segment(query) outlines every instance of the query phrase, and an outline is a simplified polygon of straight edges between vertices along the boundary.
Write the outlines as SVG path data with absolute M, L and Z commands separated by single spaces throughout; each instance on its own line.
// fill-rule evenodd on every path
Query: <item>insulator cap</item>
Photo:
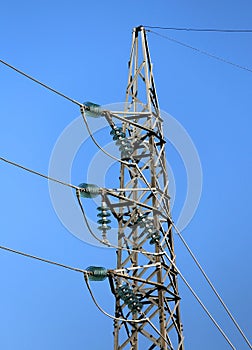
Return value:
M 85 190 L 80 192 L 80 196 L 84 198 L 93 198 L 97 197 L 100 193 L 100 189 L 97 185 L 93 184 L 82 183 L 77 186 L 84 189 Z
M 90 117 L 99 117 L 101 114 L 102 110 L 100 105 L 93 103 L 88 101 L 83 103 L 86 108 L 87 106 L 86 111 L 86 115 Z
M 103 267 L 91 266 L 89 266 L 86 270 L 92 273 L 88 275 L 90 281 L 102 281 L 106 279 L 107 277 L 107 269 Z

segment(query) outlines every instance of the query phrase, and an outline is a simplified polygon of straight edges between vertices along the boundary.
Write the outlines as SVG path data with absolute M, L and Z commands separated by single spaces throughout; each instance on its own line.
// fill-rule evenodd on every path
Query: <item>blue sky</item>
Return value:
M 153 35 L 148 34 L 160 107 L 178 120 L 191 136 L 199 154 L 203 172 L 203 190 L 198 209 L 191 223 L 182 233 L 246 334 L 251 338 L 251 200 L 252 195 L 251 176 L 251 118 L 252 106 L 251 73 L 225 64 Z M 170 1 L 85 2 L 81 1 L 15 1 L 2 2 L 0 17 L 1 59 L 7 61 L 80 102 L 89 100 L 102 104 L 124 101 L 132 28 L 141 24 L 180 27 L 251 28 L 251 1 L 181 1 L 176 4 Z M 101 349 L 112 349 L 112 322 L 96 309 L 85 287 L 83 275 L 0 251 L 1 285 L 0 346 L 4 349 Z M 1 167 L 1 244 L 33 254 L 74 266 L 85 268 L 91 264 L 114 268 L 116 259 L 114 251 L 91 246 L 76 238 L 63 226 L 55 213 L 50 200 L 47 181 L 3 163 Z M 50 156 L 55 143 L 60 134 L 79 114 L 78 107 L 22 77 L 2 65 L 0 71 L 1 97 L 1 155 L 47 174 Z M 165 32 L 167 35 L 241 65 L 252 68 L 251 34 Z M 180 289 L 186 349 L 230 349 L 180 280 Z M 178 266 L 231 338 L 237 349 L 248 348 L 214 297 L 181 243 L 176 238 L 176 250 Z M 167 159 L 172 166 L 176 183 L 176 196 L 174 208 L 174 217 L 178 216 L 185 194 L 185 185 L 180 164 L 172 147 L 168 145 Z M 89 155 L 96 150 L 90 143 L 86 149 L 82 147 L 73 164 L 72 182 L 77 184 L 86 180 Z M 95 293 L 106 310 L 113 312 L 113 300 L 110 295 L 107 281 L 93 285 Z

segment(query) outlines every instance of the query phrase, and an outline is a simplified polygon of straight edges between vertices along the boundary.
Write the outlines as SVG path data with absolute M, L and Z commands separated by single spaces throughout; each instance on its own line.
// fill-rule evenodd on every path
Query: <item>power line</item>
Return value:
M 163 38 L 180 45 L 193 50 L 197 52 L 202 54 L 220 61 L 227 64 L 231 65 L 235 67 L 249 72 L 252 73 L 252 69 L 245 67 L 230 61 L 223 58 L 219 56 L 217 56 L 208 52 L 197 48 L 185 43 L 170 37 L 161 34 L 151 30 L 149 30 L 147 31 Z
M 0 160 L 5 162 L 9 164 L 22 169 L 29 172 L 47 179 L 48 180 L 58 183 L 63 185 L 77 190 L 77 189 L 81 189 L 79 187 L 62 181 L 51 177 L 43 174 L 34 170 L 33 170 L 15 162 L 14 162 L 2 157 L 0 157 Z
M 71 98 L 55 89 L 46 84 L 31 76 L 10 64 L 5 61 L 0 59 L 0 63 L 1 63 L 15 71 L 20 74 L 31 80 L 36 83 L 53 92 L 79 106 L 84 106 L 81 103 Z
M 180 271 L 175 264 L 170 258 L 167 253 L 166 251 L 165 254 L 165 255 L 170 262 L 175 268 L 177 272 L 178 273 L 185 284 L 191 292 L 197 301 L 201 306 L 211 320 L 217 328 L 233 350 L 237 350 L 236 349 L 228 337 L 211 314 L 202 301 L 190 285 L 186 279 Z
M 8 247 L 2 246 L 0 246 L 0 249 L 17 254 L 30 258 L 34 259 L 50 264 L 65 268 L 70 270 L 87 274 L 90 274 L 90 272 L 82 269 L 73 267 L 68 265 L 63 264 L 50 260 L 46 259 L 36 256 L 13 249 Z
M 82 107 L 84 106 L 77 101 L 76 101 L 63 94 L 52 88 L 32 77 L 23 72 L 7 63 L 1 60 L 0 62 L 19 73 L 53 92 L 74 103 Z M 23 255 L 24 256 L 36 259 L 41 261 L 59 266 L 83 273 L 86 277 L 86 271 L 74 268 L 48 260 L 34 256 L 18 251 L 8 248 L 0 246 L 0 249 L 4 249 L 11 252 Z M 69 187 L 79 190 L 77 186 L 72 185 L 50 177 L 30 169 L 1 157 L 0 156 L 0 160 L 4 161 L 8 163 L 23 169 L 32 173 L 43 177 L 49 180 L 54 181 Z M 215 58 L 224 62 L 249 71 L 252 72 L 252 70 L 235 64 L 201 50 L 180 42 L 176 40 L 159 34 L 152 31 L 148 31 L 158 35 L 164 37 L 169 40 L 173 41 L 179 44 L 192 49 L 209 56 Z M 177 30 L 182 30 L 181 28 Z
M 196 28 L 178 27 L 171 27 L 153 26 L 144 26 L 145 28 L 158 29 L 162 30 L 181 31 L 202 32 L 209 32 L 228 33 L 252 33 L 252 29 L 227 29 L 209 28 Z
M 238 330 L 249 347 L 252 349 L 252 347 L 248 339 L 237 322 L 218 292 L 208 276 L 199 262 L 187 243 L 179 230 L 174 223 L 175 222 L 172 222 L 172 226 L 173 226 L 176 232 L 189 253 L 197 266 L 201 272 L 208 284 L 220 302 L 235 326 Z

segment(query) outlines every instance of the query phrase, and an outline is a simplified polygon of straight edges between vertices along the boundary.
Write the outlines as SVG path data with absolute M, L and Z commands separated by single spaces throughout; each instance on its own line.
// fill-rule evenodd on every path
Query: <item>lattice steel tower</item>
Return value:
M 153 71 L 145 29 L 141 26 L 133 29 L 133 34 L 129 65 L 128 83 L 126 91 L 126 99 L 122 127 L 114 127 L 112 133 L 121 150 L 120 183 L 120 188 L 125 189 L 118 204 L 107 203 L 116 214 L 118 226 L 117 273 L 110 280 L 116 299 L 114 329 L 114 350 L 128 349 L 137 350 L 149 349 L 184 350 L 181 319 L 180 314 L 180 301 L 175 263 L 175 257 L 170 210 L 168 188 L 168 178 L 166 166 L 165 143 L 157 95 L 154 82 Z M 116 117 L 116 112 L 111 113 Z

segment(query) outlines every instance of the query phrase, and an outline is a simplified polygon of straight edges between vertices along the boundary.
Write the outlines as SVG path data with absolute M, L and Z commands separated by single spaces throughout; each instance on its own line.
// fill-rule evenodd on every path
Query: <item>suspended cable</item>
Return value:
M 30 258 L 34 259 L 50 264 L 65 268 L 73 271 L 90 274 L 90 272 L 79 268 L 77 268 L 63 264 L 53 261 L 36 256 L 19 251 L 8 247 L 2 246 L 0 246 L 0 249 L 17 254 Z
M 56 89 L 52 88 L 46 84 L 38 80 L 24 72 L 3 60 L 0 59 L 0 63 L 1 63 L 13 70 L 29 79 L 38 84 L 58 95 L 66 99 L 79 106 L 80 106 L 84 105 L 79 102 L 58 91 Z
M 0 157 L 0 160 L 5 162 L 9 164 L 22 169 L 29 172 L 42 177 L 46 179 L 63 185 L 77 190 L 77 189 L 81 189 L 79 187 L 62 181 L 48 176 L 36 171 L 19 164 L 15 162 L 14 162 L 2 157 Z
M 57 179 L 53 178 L 41 173 L 29 168 L 25 167 L 22 165 L 18 163 L 14 162 L 2 157 L 0 157 L 0 160 L 5 162 L 9 164 L 22 169 L 31 173 L 42 177 L 50 181 L 52 181 L 63 185 L 80 191 L 83 190 L 83 189 L 79 187 L 62 181 Z M 102 189 L 101 187 L 101 191 L 103 190 L 107 193 L 117 198 L 127 200 L 127 198 L 119 194 L 117 194 L 115 190 L 106 189 Z M 146 208 L 153 210 L 154 208 L 142 203 L 132 200 L 131 201 Z M 150 190 L 153 191 L 151 187 L 150 186 Z
M 187 243 L 179 230 L 173 222 L 172 221 L 172 226 L 173 226 L 176 232 L 188 251 L 192 258 L 203 275 L 205 279 L 220 302 L 235 326 L 238 330 L 249 347 L 252 349 L 252 347 L 248 339 L 235 319 L 231 312 L 228 308 L 219 294 L 208 276 L 194 254 Z
M 177 273 L 178 273 L 185 284 L 191 292 L 197 301 L 201 306 L 211 320 L 217 328 L 233 350 L 237 350 L 236 349 L 228 337 L 220 326 L 208 310 L 197 294 L 190 285 L 179 269 L 178 269 L 176 265 L 171 259 L 168 255 L 167 252 L 164 251 L 164 255 L 168 258 L 169 262 L 175 267 Z
M 207 56 L 215 59 L 224 63 L 231 65 L 235 67 L 249 72 L 252 73 L 252 69 L 245 67 L 230 61 L 223 58 L 219 56 L 217 56 L 208 52 L 197 48 L 180 41 L 162 34 L 155 32 L 151 30 L 148 30 L 148 32 L 152 33 L 158 36 L 185 47 Z
M 153 26 L 144 26 L 142 27 L 153 29 L 167 30 L 178 31 L 183 31 L 202 32 L 211 32 L 230 33 L 252 33 L 252 29 L 227 29 L 209 28 L 195 28 L 177 27 L 171 27 Z

